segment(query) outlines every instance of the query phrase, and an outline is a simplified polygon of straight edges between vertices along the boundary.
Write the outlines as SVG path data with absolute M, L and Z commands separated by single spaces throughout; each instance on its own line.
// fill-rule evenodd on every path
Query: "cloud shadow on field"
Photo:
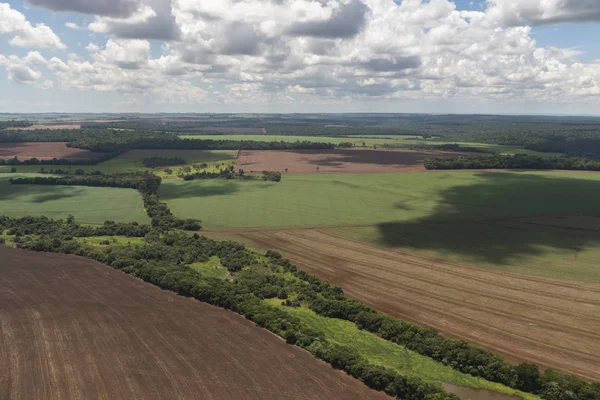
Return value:
M 80 188 L 71 186 L 45 185 L 12 185 L 7 182 L 6 184 L 0 183 L 0 201 L 6 200 L 17 202 L 25 200 L 25 202 L 42 203 L 70 198 L 80 195 L 84 190 Z
M 207 181 L 203 181 L 201 185 L 199 180 L 194 182 L 187 182 L 183 184 L 166 182 L 161 185 L 160 192 L 160 196 L 162 200 L 170 200 L 184 198 L 218 196 L 231 194 L 239 191 L 239 184 L 232 182 L 228 182 L 221 184 L 210 183 Z
M 387 222 L 377 225 L 379 237 L 377 243 L 387 247 L 398 247 L 417 250 L 431 250 L 443 253 L 468 256 L 484 262 L 500 264 L 527 256 L 545 254 L 550 248 L 578 252 L 587 247 L 600 243 L 600 220 L 600 182 L 596 180 L 535 175 L 524 173 L 512 173 L 498 172 L 475 174 L 479 181 L 473 184 L 453 186 L 440 192 L 441 197 L 436 208 L 429 216 L 410 221 Z M 580 221 L 582 217 L 586 223 L 584 227 Z M 579 216 L 579 221 L 568 220 Z M 400 202 L 396 208 L 404 208 Z

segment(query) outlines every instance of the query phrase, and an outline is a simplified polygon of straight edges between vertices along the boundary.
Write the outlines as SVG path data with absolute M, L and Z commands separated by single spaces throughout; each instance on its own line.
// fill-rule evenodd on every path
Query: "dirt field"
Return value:
M 477 267 L 438 261 L 378 247 L 334 235 L 323 230 L 307 229 L 290 231 L 259 231 L 239 233 L 234 236 L 258 248 L 279 250 L 303 269 L 343 288 L 347 294 L 391 315 L 437 328 L 446 335 L 465 339 L 499 353 L 514 361 L 526 361 L 572 373 L 588 379 L 600 380 L 600 285 L 588 284 L 531 277 L 488 270 Z
M 88 159 L 101 157 L 104 153 L 91 152 L 87 150 L 66 147 L 66 142 L 26 142 L 22 143 L 0 143 L 0 159 L 9 159 L 16 156 L 21 161 L 33 158 L 42 159 L 62 158 L 69 159 Z
M 237 165 L 248 173 L 252 171 L 259 172 L 265 170 L 284 172 L 288 168 L 288 173 L 295 174 L 328 173 L 374 173 L 397 172 L 422 172 L 426 171 L 422 163 L 426 157 L 466 155 L 461 153 L 426 151 L 403 151 L 359 149 L 335 149 L 331 150 L 311 150 L 261 151 L 249 150 L 241 151 Z
M 20 127 L 10 128 L 10 130 L 22 130 L 24 131 L 35 130 L 44 129 L 42 130 L 57 129 L 80 129 L 82 125 L 76 124 L 69 124 L 55 125 L 49 124 L 51 125 L 34 125 L 27 127 Z
M 0 246 L 0 399 L 273 399 L 387 399 L 383 394 L 371 390 L 358 381 L 332 368 L 299 348 L 287 345 L 284 341 L 234 313 L 178 296 L 92 261 L 70 256 L 28 252 Z

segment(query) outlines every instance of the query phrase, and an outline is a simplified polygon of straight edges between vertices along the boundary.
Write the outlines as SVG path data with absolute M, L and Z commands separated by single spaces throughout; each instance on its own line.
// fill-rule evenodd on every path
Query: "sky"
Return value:
M 600 115 L 600 0 L 167 0 L 0 0 L 0 112 L 369 112 Z

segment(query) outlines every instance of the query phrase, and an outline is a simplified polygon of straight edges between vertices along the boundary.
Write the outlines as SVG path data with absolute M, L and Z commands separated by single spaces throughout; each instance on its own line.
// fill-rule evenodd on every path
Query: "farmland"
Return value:
M 459 372 L 451 368 L 398 345 L 382 339 L 371 333 L 357 328 L 355 324 L 340 319 L 323 317 L 305 307 L 296 308 L 283 306 L 281 301 L 277 299 L 264 300 L 269 304 L 279 307 L 299 318 L 313 329 L 323 331 L 328 339 L 344 345 L 351 345 L 373 362 L 406 374 L 418 376 L 430 381 L 476 389 L 486 389 L 496 394 L 500 393 L 517 398 L 532 399 L 539 399 L 538 397 L 512 389 L 500 384 L 494 383 Z
M 79 159 L 95 159 L 104 155 L 101 153 L 96 153 L 80 149 L 67 147 L 65 142 L 33 142 L 31 143 L 25 142 L 23 143 L 0 143 L 0 159 L 8 159 L 16 157 L 20 160 L 27 160 L 33 158 L 44 160 L 56 158 L 59 159 L 61 158 L 74 160 Z
M 144 167 L 143 162 L 144 158 L 162 157 L 166 158 L 175 157 L 181 158 L 187 162 L 183 165 L 170 168 L 176 173 L 178 169 L 197 164 L 205 163 L 208 164 L 207 170 L 214 170 L 216 164 L 226 163 L 227 164 L 235 163 L 237 151 L 222 151 L 218 150 L 214 151 L 204 150 L 133 150 L 113 158 L 95 165 L 79 165 L 67 167 L 62 166 L 58 166 L 58 168 L 74 170 L 80 169 L 87 173 L 94 171 L 100 171 L 107 174 L 116 173 L 125 173 L 145 171 L 153 171 L 158 175 L 162 177 L 167 177 L 172 176 L 159 169 L 153 169 Z M 29 165 L 16 166 L 18 172 L 29 172 L 27 173 L 39 172 L 40 166 Z M 7 166 L 0 168 L 0 172 L 7 172 L 10 168 Z M 52 169 L 52 166 L 45 166 L 46 170 Z
M 434 173 L 351 175 L 285 175 L 281 183 L 231 180 L 180 182 L 165 182 L 161 188 L 161 195 L 177 216 L 203 219 L 206 229 L 224 231 L 326 227 L 338 233 L 387 247 L 397 248 L 443 259 L 510 271 L 548 277 L 600 282 L 600 272 L 596 266 L 600 251 L 597 245 L 600 238 L 596 221 L 600 208 L 595 199 L 600 194 L 598 186 L 599 174 L 564 172 L 493 173 L 487 172 L 446 172 Z
M 53 218 L 65 218 L 72 214 L 78 221 L 93 224 L 100 224 L 107 220 L 126 222 L 148 223 L 149 220 L 142 208 L 142 200 L 140 194 L 134 190 L 128 189 L 96 187 L 62 186 L 12 185 L 8 182 L 8 178 L 24 176 L 20 174 L 0 175 L 0 214 L 13 217 L 36 216 L 47 216 Z
M 455 143 L 467 147 L 472 147 L 501 154 L 515 154 L 519 153 L 523 154 L 540 155 L 560 155 L 557 153 L 541 153 L 536 151 L 524 149 L 522 146 L 510 145 L 499 145 L 495 144 L 445 140 L 441 139 L 424 139 L 417 135 L 359 135 L 337 136 L 315 136 L 271 135 L 239 134 L 207 135 L 190 135 L 186 134 L 179 137 L 192 140 L 204 139 L 221 140 L 247 140 L 269 142 L 280 142 L 278 141 L 290 142 L 303 141 L 332 143 L 337 145 L 341 143 L 351 143 L 356 148 L 381 148 L 387 146 L 398 149 L 408 149 L 413 146 L 422 145 L 434 145 L 451 144 Z
M 423 162 L 425 158 L 439 156 L 444 154 L 455 156 L 466 154 L 452 152 L 444 153 L 431 151 L 427 152 L 415 151 L 396 151 L 357 149 L 338 149 L 332 150 L 254 151 L 241 150 L 238 162 L 238 166 L 246 171 L 256 171 L 271 170 L 296 174 L 306 174 L 317 173 L 321 174 L 338 173 L 354 174 L 359 173 L 410 172 L 425 172 Z
M 468 265 L 455 264 L 385 249 L 340 237 L 320 230 L 297 230 L 293 231 L 270 231 L 237 233 L 238 237 L 257 247 L 279 250 L 304 269 L 342 287 L 347 294 L 391 315 L 435 327 L 447 335 L 463 338 L 500 353 L 512 360 L 534 362 L 540 365 L 568 371 L 590 379 L 600 380 L 600 372 L 597 368 L 597 355 L 600 350 L 600 296 L 600 285 L 529 277 L 504 272 L 500 270 L 492 271 Z
M 291 346 L 236 314 L 202 303 L 182 298 L 92 261 L 77 257 L 27 252 L 0 246 L 0 274 L 2 311 L 0 345 L 0 397 L 4 399 L 161 398 L 294 399 L 386 399 L 385 395 L 373 391 L 361 383 L 317 360 L 307 352 Z

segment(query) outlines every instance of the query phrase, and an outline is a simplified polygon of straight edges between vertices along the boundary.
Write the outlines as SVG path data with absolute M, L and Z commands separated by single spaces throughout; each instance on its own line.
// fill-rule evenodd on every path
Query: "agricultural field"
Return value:
M 246 172 L 277 171 L 293 174 L 318 174 L 343 173 L 348 174 L 396 172 L 396 173 L 421 172 L 427 171 L 423 164 L 426 157 L 447 156 L 468 156 L 468 153 L 425 151 L 403 151 L 356 149 L 338 149 L 328 150 L 314 150 L 256 151 L 244 150 L 239 153 L 238 166 Z
M 564 370 L 588 379 L 600 380 L 600 372 L 597 368 L 597 355 L 600 350 L 600 284 L 579 283 L 545 278 L 536 278 L 505 272 L 500 269 L 490 270 L 468 265 L 451 263 L 387 249 L 338 236 L 322 230 L 295 230 L 291 231 L 270 231 L 238 232 L 236 237 L 257 248 L 267 248 L 280 251 L 304 270 L 343 288 L 345 293 L 395 317 L 434 327 L 449 336 L 465 339 L 501 354 L 510 360 L 532 362 L 542 366 Z
M 86 150 L 75 148 L 71 148 L 67 147 L 65 142 L 24 142 L 20 143 L 0 143 L 0 159 L 10 159 L 16 157 L 21 161 L 36 158 L 42 160 L 47 160 L 55 158 L 60 159 L 62 158 L 74 160 L 99 158 L 105 155 L 102 153 L 97 153 Z
M 324 317 L 303 306 L 299 307 L 285 307 L 280 299 L 267 299 L 266 303 L 278 307 L 299 318 L 311 328 L 324 333 L 326 338 L 341 345 L 350 345 L 371 362 L 394 370 L 405 375 L 416 376 L 432 382 L 441 382 L 448 390 L 459 389 L 464 390 L 468 388 L 474 389 L 472 394 L 481 399 L 487 393 L 492 399 L 494 395 L 498 396 L 498 400 L 507 399 L 515 399 L 536 400 L 540 397 L 512 389 L 500 384 L 491 382 L 462 373 L 399 345 L 382 339 L 370 332 L 358 329 L 354 323 L 340 319 Z M 479 393 L 474 390 L 486 390 L 487 392 Z M 500 397 L 502 393 L 505 397 Z
M 8 178 L 30 176 L 23 174 L 2 174 L 0 178 L 0 214 L 12 217 L 35 216 L 46 216 L 50 218 L 66 218 L 72 214 L 78 222 L 93 224 L 101 224 L 107 220 L 127 222 L 149 223 L 149 219 L 143 209 L 141 195 L 133 189 L 110 188 L 102 187 L 65 186 L 28 185 L 11 185 Z
M 164 178 L 176 176 L 177 172 L 180 168 L 190 167 L 195 164 L 199 164 L 204 163 L 208 164 L 207 171 L 218 170 L 217 164 L 222 165 L 222 164 L 231 165 L 236 163 L 237 151 L 221 150 L 132 150 L 109 160 L 103 162 L 96 165 L 52 166 L 44 166 L 46 170 L 57 168 L 73 171 L 80 169 L 86 173 L 90 173 L 94 171 L 100 171 L 106 174 L 150 171 Z M 170 174 L 164 172 L 164 168 L 146 168 L 143 164 L 144 159 L 154 157 L 170 158 L 175 157 L 185 160 L 186 164 L 169 167 L 174 173 Z M 25 172 L 32 173 L 40 171 L 40 166 L 30 166 L 22 165 L 16 167 L 18 172 Z M 10 166 L 0 167 L 0 172 L 9 172 Z
M 96 262 L 73 256 L 27 252 L 0 245 L 0 273 L 2 310 L 0 344 L 0 397 L 13 399 L 158 398 L 267 399 L 347 399 L 351 400 L 384 399 L 389 397 L 370 389 L 360 382 L 316 359 L 309 353 L 286 343 L 274 335 L 232 312 L 178 296 Z
M 205 229 L 213 231 L 262 230 L 267 229 L 328 228 L 336 233 L 382 246 L 411 252 L 448 261 L 478 265 L 483 267 L 531 275 L 600 283 L 600 270 L 596 267 L 600 256 L 600 205 L 596 200 L 600 194 L 600 174 L 571 172 L 445 172 L 405 174 L 341 174 L 285 175 L 280 183 L 241 180 L 171 181 L 163 183 L 160 190 L 161 197 L 178 217 L 202 219 Z

